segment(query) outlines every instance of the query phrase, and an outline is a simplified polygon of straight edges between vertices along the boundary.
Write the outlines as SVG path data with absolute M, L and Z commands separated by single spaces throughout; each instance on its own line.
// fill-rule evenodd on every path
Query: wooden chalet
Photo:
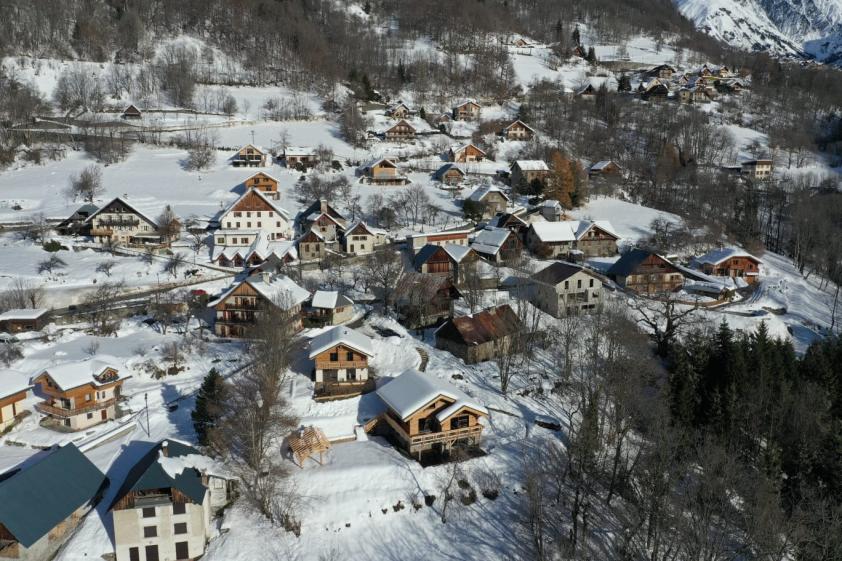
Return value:
M 318 232 L 324 240 L 331 242 L 335 241 L 344 233 L 347 222 L 344 216 L 333 208 L 326 200 L 322 199 L 312 203 L 309 207 L 299 213 L 296 220 L 297 220 L 300 232 L 305 233 L 310 230 Z
M 429 244 L 421 249 L 414 258 L 413 264 L 416 271 L 420 273 L 441 275 L 451 278 L 458 285 L 463 281 L 469 267 L 474 266 L 479 260 L 478 254 L 468 246 L 446 244 L 441 246 Z
M 416 129 L 405 120 L 401 119 L 401 120 L 384 131 L 384 138 L 386 141 L 403 142 L 414 140 L 416 136 Z
M 470 247 L 482 257 L 491 262 L 499 263 L 504 262 L 514 261 L 520 258 L 522 254 L 523 244 L 519 236 L 514 232 L 506 228 L 498 228 L 487 226 L 476 235 L 473 240 Z
M 137 120 L 142 119 L 142 114 L 139 108 L 137 108 L 134 104 L 130 104 L 129 106 L 125 108 L 121 115 L 121 118 L 127 120 Z
M 239 281 L 217 298 L 209 303 L 207 307 L 215 309 L 214 331 L 219 337 L 238 338 L 248 338 L 250 329 L 257 324 L 261 314 L 271 314 L 276 317 L 277 322 L 295 334 L 302 329 L 301 306 L 310 296 L 309 292 L 284 275 L 273 275 L 268 272 L 262 272 Z
M 368 361 L 375 356 L 371 340 L 360 332 L 345 326 L 338 326 L 321 333 L 311 340 L 309 357 L 314 364 L 315 395 L 320 396 L 327 395 L 348 397 L 359 394 L 370 386 Z
M 494 308 L 484 310 L 475 314 L 449 319 L 435 331 L 436 347 L 449 352 L 455 356 L 463 359 L 466 364 L 471 364 L 491 360 L 508 350 L 513 338 L 525 328 L 508 303 Z
M 70 443 L 39 454 L 18 467 L 10 469 L 0 479 L 0 560 L 41 561 L 52 559 L 83 518 L 98 502 L 108 485 L 108 479 L 74 444 Z
M 524 184 L 529 185 L 533 180 L 546 181 L 550 174 L 550 170 L 546 163 L 542 160 L 517 160 L 510 165 L 510 184 L 514 187 Z
M 365 165 L 362 171 L 367 182 L 373 184 L 382 186 L 393 185 L 404 185 L 410 182 L 400 171 L 396 163 L 388 159 L 383 158 Z
M 505 228 L 515 233 L 521 241 L 525 240 L 527 231 L 529 230 L 529 223 L 522 217 L 514 213 L 506 212 L 497 214 L 489 223 L 490 226 L 500 228 Z
M 40 393 L 45 396 L 45 400 L 35 405 L 35 410 L 45 416 L 41 423 L 45 426 L 73 431 L 82 430 L 116 418 L 117 403 L 120 398 L 123 383 L 129 376 L 121 376 L 113 362 L 92 359 L 84 361 L 66 363 L 48 367 L 33 377 L 33 383 L 40 385 Z
M 671 66 L 666 64 L 662 64 L 654 67 L 646 72 L 647 76 L 654 78 L 666 79 L 667 80 L 671 79 L 673 75 L 677 71 Z
M 243 182 L 246 192 L 250 189 L 254 189 L 261 192 L 268 198 L 274 200 L 278 200 L 280 195 L 278 188 L 280 180 L 262 171 L 254 174 L 248 178 Z
M 486 157 L 486 152 L 482 150 L 473 144 L 468 144 L 463 146 L 451 147 L 448 151 L 448 159 L 452 162 L 464 163 L 471 162 L 478 162 L 484 160 Z
M 386 115 L 396 119 L 405 119 L 409 117 L 412 113 L 412 111 L 407 104 L 403 103 L 402 101 L 398 101 L 398 102 L 386 109 Z
M 657 80 L 653 80 L 653 83 L 645 87 L 640 94 L 641 99 L 649 101 L 658 101 L 668 99 L 670 91 L 668 86 Z
M 453 186 L 460 184 L 466 178 L 466 172 L 461 167 L 454 163 L 447 163 L 439 168 L 434 174 L 434 178 L 446 185 Z
M 377 393 L 386 406 L 386 411 L 380 416 L 374 430 L 386 436 L 406 452 L 420 460 L 427 453 L 443 456 L 449 455 L 457 447 L 474 448 L 479 446 L 483 427 L 481 420 L 489 414 L 486 408 L 447 382 L 433 375 L 421 373 L 416 370 L 408 370 L 377 389 Z
M 533 129 L 521 120 L 517 120 L 507 125 L 501 130 L 500 135 L 507 140 L 514 141 L 523 141 L 530 140 L 534 137 L 535 133 L 534 129 Z
M 459 299 L 461 295 L 452 279 L 446 276 L 422 274 L 418 273 L 408 273 L 396 291 L 396 302 L 398 315 L 402 324 L 410 328 L 418 329 L 432 326 L 447 318 L 453 317 L 454 302 Z
M 263 149 L 251 144 L 247 144 L 238 150 L 231 160 L 232 164 L 236 167 L 263 167 L 267 165 L 270 157 L 268 152 Z
M 57 232 L 62 235 L 69 236 L 90 236 L 91 224 L 87 221 L 88 217 L 96 211 L 98 207 L 92 204 L 85 204 L 80 207 L 70 216 L 59 223 L 56 227 Z
M 466 100 L 457 105 L 452 108 L 452 118 L 455 120 L 465 120 L 470 121 L 479 120 L 481 111 L 481 105 L 474 100 Z
M 589 177 L 619 177 L 622 173 L 622 168 L 617 163 L 612 160 L 602 160 L 592 165 L 588 170 Z
M 305 169 L 313 167 L 319 163 L 318 155 L 314 149 L 306 147 L 299 147 L 289 146 L 284 149 L 283 157 L 286 168 L 301 168 Z
M 90 225 L 90 234 L 96 242 L 132 246 L 163 246 L 167 241 L 158 232 L 159 226 L 155 220 L 137 209 L 123 198 L 117 197 L 104 205 L 91 214 L 85 222 Z
M 215 531 L 213 515 L 230 502 L 235 491 L 235 480 L 225 476 L 206 458 L 194 447 L 173 439 L 158 442 L 132 467 L 118 491 L 109 509 L 113 520 L 115 555 L 115 561 L 152 561 L 197 559 L 205 553 L 206 544 Z
M 711 251 L 695 259 L 696 262 L 704 273 L 709 275 L 742 279 L 749 284 L 756 284 L 759 279 L 761 260 L 754 256 L 737 248 L 723 248 Z
M 620 238 L 608 221 L 583 221 L 538 222 L 532 223 L 527 233 L 527 243 L 531 251 L 540 257 L 548 258 L 563 257 L 569 257 L 577 252 L 587 257 L 605 257 L 615 255 L 617 251 L 617 243 Z
M 608 271 L 607 275 L 620 286 L 635 293 L 652 296 L 667 294 L 681 288 L 684 282 L 683 272 L 665 258 L 652 252 L 640 249 L 633 249 L 621 257 Z
M 50 314 L 49 310 L 40 308 L 34 309 L 16 309 L 8 310 L 0 315 L 0 332 L 4 332 L 12 334 L 16 333 L 34 331 L 39 331 L 45 327 L 49 320 Z
M 24 414 L 25 410 L 22 402 L 26 399 L 31 387 L 28 376 L 21 372 L 0 369 L 0 434 L 2 434 L 15 424 Z

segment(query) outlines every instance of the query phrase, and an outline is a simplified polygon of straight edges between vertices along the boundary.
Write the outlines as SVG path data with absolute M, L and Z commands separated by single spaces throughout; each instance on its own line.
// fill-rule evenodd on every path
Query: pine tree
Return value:
M 214 367 L 209 372 L 204 379 L 196 398 L 194 411 L 190 414 L 199 444 L 205 446 L 209 444 L 212 434 L 222 413 L 227 391 L 223 378 Z
M 597 58 L 595 52 L 595 48 L 592 46 L 588 48 L 586 60 L 590 63 L 593 64 L 597 63 Z
M 618 81 L 618 92 L 626 92 L 631 91 L 631 83 L 630 79 L 626 74 L 622 74 Z
M 580 38 L 580 33 L 579 29 L 578 24 L 577 24 L 574 29 L 572 35 L 572 39 L 575 46 L 579 46 L 581 45 Z

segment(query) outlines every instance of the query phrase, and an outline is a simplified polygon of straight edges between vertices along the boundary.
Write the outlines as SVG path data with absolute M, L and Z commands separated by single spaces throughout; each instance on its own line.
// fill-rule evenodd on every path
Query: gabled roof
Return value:
M 453 106 L 453 109 L 457 109 L 466 105 L 469 104 L 478 105 L 476 106 L 481 107 L 481 105 L 474 99 L 466 99 L 461 102 Z
M 119 375 L 119 370 L 116 365 L 119 361 L 114 357 L 99 356 L 98 358 L 72 362 L 68 362 L 47 367 L 40 370 L 33 377 L 33 381 L 42 375 L 47 374 L 58 386 L 60 390 L 65 391 L 88 384 L 98 387 L 129 377 Z M 95 378 L 110 369 L 117 371 L 118 377 L 102 382 Z
M 220 220 L 235 208 L 237 204 L 244 200 L 251 195 L 256 196 L 266 203 L 271 208 L 281 216 L 287 220 L 290 218 L 289 213 L 284 209 L 279 206 L 273 201 L 266 196 L 260 189 L 250 188 L 239 197 L 224 210 L 220 216 Z
M 264 176 L 280 184 L 280 180 L 272 175 L 264 171 L 259 171 L 255 173 L 254 173 L 246 178 L 243 182 L 244 183 L 257 176 Z
M 84 222 L 89 222 L 97 215 L 102 212 L 107 210 L 111 205 L 118 202 L 123 204 L 139 217 L 146 221 L 151 225 L 156 228 L 158 227 L 156 220 L 148 216 L 130 204 L 122 197 L 116 197 L 104 205 L 100 207 L 86 218 Z
M 511 164 L 510 169 L 516 166 L 522 171 L 549 171 L 547 164 L 542 160 L 517 160 Z
M 402 125 L 404 125 L 410 128 L 414 133 L 416 130 L 414 126 L 413 126 L 405 120 L 401 118 L 398 122 L 386 129 L 386 133 Z
M 500 228 L 488 226 L 480 232 L 474 239 L 470 247 L 479 253 L 487 255 L 496 255 L 501 249 L 508 238 L 515 235 L 512 231 L 506 228 Z
M 713 250 L 695 259 L 699 263 L 706 264 L 717 265 L 731 258 L 737 257 L 749 259 L 759 264 L 761 260 L 747 252 L 738 248 L 730 247 Z
M 0 321 L 13 320 L 32 320 L 41 318 L 49 312 L 49 309 L 39 308 L 33 309 L 12 309 L 0 314 Z
M 528 226 L 527 222 L 522 218 L 516 214 L 507 212 L 496 215 L 489 223 L 493 227 L 508 227 L 511 223 L 513 221 L 517 223 L 521 226 Z
M 435 172 L 435 177 L 440 180 L 448 172 L 452 169 L 460 173 L 463 178 L 467 174 L 458 164 L 453 162 L 450 162 L 443 165 Z
M 396 163 L 390 159 L 386 158 L 377 158 L 364 165 L 362 169 L 370 169 L 382 164 L 383 166 L 397 168 L 398 167 Z
M 351 299 L 337 291 L 330 291 L 318 290 L 312 295 L 311 305 L 313 308 L 332 309 L 338 308 L 355 304 Z
M 245 145 L 244 145 L 239 149 L 237 151 L 238 153 L 249 147 L 261 153 L 262 154 L 267 154 L 267 151 L 261 147 L 255 145 L 250 143 L 249 143 Z
M 452 340 L 459 340 L 469 346 L 479 345 L 500 339 L 520 331 L 522 324 L 508 303 L 494 308 L 484 310 L 476 314 L 450 319 L 436 330 L 436 334 Z
M 635 248 L 621 256 L 619 260 L 614 263 L 607 272 L 609 276 L 627 276 L 634 273 L 642 262 L 651 256 L 654 255 L 668 264 L 673 265 L 670 261 L 664 257 L 642 249 Z
M 285 310 L 291 309 L 307 300 L 310 296 L 309 292 L 284 275 L 271 275 L 267 273 L 250 276 L 233 285 L 216 299 L 208 303 L 208 307 L 213 307 L 221 303 L 245 282 L 268 302 Z M 264 277 L 269 276 L 268 282 Z
M 157 444 L 133 466 L 116 495 L 110 507 L 112 509 L 123 498 L 129 493 L 160 489 L 176 489 L 196 504 L 202 504 L 208 489 L 202 484 L 201 474 L 195 468 L 187 468 L 175 476 L 170 475 L 164 468 L 160 460 L 164 448 L 166 448 L 166 456 L 172 458 L 194 455 L 200 455 L 199 451 L 191 446 L 172 439 L 168 439 Z
M 538 222 L 532 223 L 531 227 L 539 241 L 546 243 L 573 241 L 582 239 L 591 228 L 596 227 L 604 231 L 619 240 L 620 236 L 614 232 L 612 225 L 607 221 L 590 221 L 584 220 L 580 221 L 574 220 L 572 221 L 544 222 Z
M 485 185 L 480 187 L 473 191 L 469 197 L 469 200 L 476 202 L 480 202 L 487 196 L 492 193 L 498 193 L 504 197 L 506 201 L 510 201 L 510 197 L 499 187 L 495 185 Z
M 427 244 L 421 248 L 415 257 L 414 262 L 415 267 L 419 267 L 433 257 L 437 252 L 442 251 L 454 262 L 459 263 L 473 251 L 470 247 L 454 244 L 445 244 L 441 246 L 433 244 Z
M 371 341 L 369 338 L 355 330 L 344 326 L 336 326 L 318 335 L 311 340 L 309 358 L 313 359 L 319 354 L 340 344 L 351 348 L 369 357 L 373 357 L 374 353 Z
M 612 164 L 617 165 L 613 160 L 603 160 L 598 162 L 597 162 L 590 167 L 590 171 L 601 171 L 607 167 Z
M 455 155 L 460 153 L 470 148 L 472 148 L 481 153 L 484 157 L 486 154 L 486 152 L 472 143 L 468 143 L 468 144 L 456 146 L 451 146 L 449 150 Z
M 0 481 L 0 523 L 25 547 L 30 547 L 83 505 L 91 502 L 107 479 L 105 475 L 72 443 L 53 450 L 45 457 L 36 463 L 23 468 Z
M 518 124 L 522 126 L 528 130 L 534 133 L 535 131 L 534 129 L 519 119 L 517 119 L 503 128 L 503 131 L 506 131 Z
M 345 221 L 345 217 L 331 206 L 327 201 L 322 199 L 323 200 L 317 200 L 312 203 L 304 210 L 297 215 L 299 219 L 301 218 L 308 219 L 312 216 L 318 217 L 321 213 L 325 213 L 335 221 Z
M 591 272 L 580 266 L 565 262 L 556 262 L 529 277 L 534 281 L 555 286 L 561 282 L 580 272 L 593 276 Z
M 16 370 L 6 369 L 0 369 L 0 399 L 22 392 L 29 390 L 32 386 L 29 380 L 29 376 L 22 372 Z
M 308 147 L 303 147 L 289 146 L 284 149 L 284 157 L 291 156 L 295 157 L 312 156 L 316 156 L 316 150 L 312 148 Z
M 366 231 L 371 235 L 388 235 L 388 231 L 384 229 L 373 227 L 369 225 L 363 221 L 358 221 L 353 224 L 346 230 L 345 235 L 351 235 L 354 233 L 353 231 L 360 228 Z
M 468 407 L 483 415 L 488 415 L 488 410 L 478 402 L 447 382 L 435 376 L 422 373 L 413 369 L 405 371 L 395 378 L 377 389 L 378 396 L 385 402 L 387 406 L 403 420 L 408 418 L 422 407 L 441 396 L 453 400 L 453 404 L 439 414 L 457 406 L 451 413 L 462 407 Z

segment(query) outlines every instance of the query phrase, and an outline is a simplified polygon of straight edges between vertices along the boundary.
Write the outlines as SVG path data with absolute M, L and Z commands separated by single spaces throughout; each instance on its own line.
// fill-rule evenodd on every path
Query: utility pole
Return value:
M 147 426 L 146 428 L 147 436 L 150 436 L 149 412 L 148 405 L 148 393 L 144 393 L 145 404 L 146 416 Z

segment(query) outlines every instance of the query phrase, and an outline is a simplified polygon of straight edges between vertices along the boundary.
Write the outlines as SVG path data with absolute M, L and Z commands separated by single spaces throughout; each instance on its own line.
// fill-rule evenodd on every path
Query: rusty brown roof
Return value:
M 440 328 L 437 334 L 450 339 L 462 340 L 466 345 L 478 345 L 497 340 L 517 332 L 521 329 L 521 324 L 516 314 L 508 304 L 504 304 L 495 308 L 485 310 L 470 316 L 464 316 L 450 320 Z

